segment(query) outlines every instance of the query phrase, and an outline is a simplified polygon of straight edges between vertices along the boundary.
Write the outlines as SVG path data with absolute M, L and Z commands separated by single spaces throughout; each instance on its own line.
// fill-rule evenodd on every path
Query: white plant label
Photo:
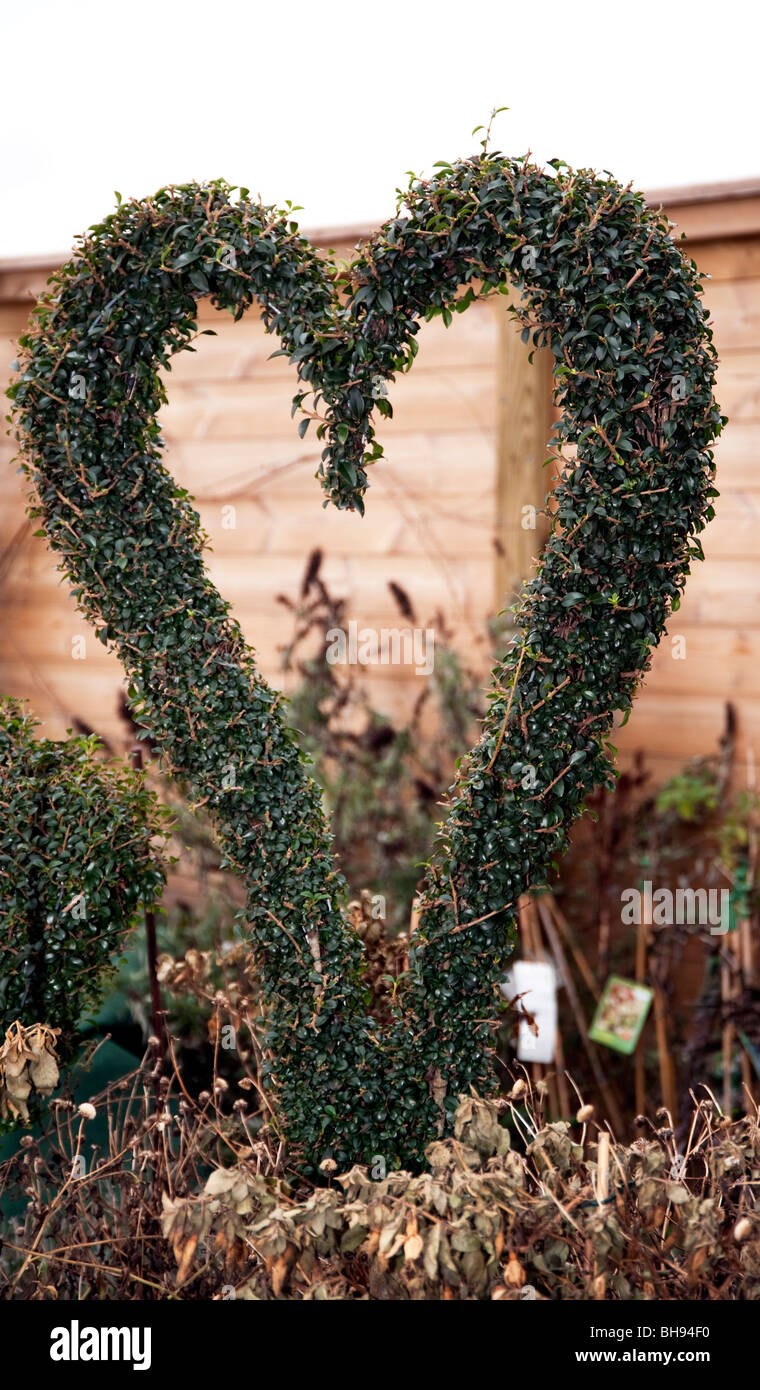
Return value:
M 557 1027 L 557 985 L 555 968 L 549 963 L 537 961 L 518 961 L 513 966 L 502 988 L 507 997 L 512 998 L 516 995 L 522 995 L 521 1008 L 533 1017 L 539 1033 L 526 1021 L 521 1021 L 519 1025 L 517 1048 L 518 1059 L 525 1062 L 549 1063 L 554 1062 Z

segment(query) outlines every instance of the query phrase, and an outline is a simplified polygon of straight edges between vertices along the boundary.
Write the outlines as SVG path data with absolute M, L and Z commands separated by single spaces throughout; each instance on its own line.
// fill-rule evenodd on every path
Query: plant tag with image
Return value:
M 643 984 L 612 975 L 606 983 L 589 1032 L 590 1039 L 625 1054 L 631 1054 L 635 1050 L 652 1001 L 653 991 Z

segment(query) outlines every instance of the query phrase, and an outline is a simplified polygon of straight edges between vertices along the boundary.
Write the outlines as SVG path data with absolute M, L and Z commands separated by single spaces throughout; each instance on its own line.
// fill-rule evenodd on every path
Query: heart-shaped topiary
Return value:
M 37 508 L 83 610 L 118 652 L 129 676 L 132 706 L 166 760 L 216 816 L 228 860 L 247 878 L 250 933 L 263 1000 L 263 1071 L 292 1150 L 310 1159 L 420 1161 L 426 1144 L 449 1120 L 460 1092 L 493 1085 L 490 1043 L 518 895 L 543 883 L 588 792 L 614 776 L 606 741 L 616 711 L 626 710 L 683 585 L 714 495 L 711 445 L 722 423 L 713 399 L 715 358 L 695 268 L 671 241 L 668 223 L 629 188 L 556 163 L 557 174 L 486 152 L 412 184 L 399 213 L 366 244 L 348 271 L 320 259 L 286 214 L 251 202 L 222 183 L 164 189 L 149 201 L 127 203 L 89 233 L 36 309 L 12 395 L 25 466 L 37 487 Z M 341 914 L 342 879 L 335 868 L 319 796 L 275 695 L 260 677 L 237 624 L 205 573 L 199 517 L 162 464 L 156 413 L 165 396 L 158 369 L 196 333 L 196 296 L 205 294 L 239 318 L 255 298 L 300 376 L 301 434 L 313 420 L 325 445 L 320 473 L 329 500 L 362 511 L 368 468 L 380 458 L 371 412 L 390 413 L 386 384 L 413 362 L 420 319 L 463 310 L 476 298 L 504 287 L 509 276 L 523 290 L 523 338 L 553 350 L 557 401 L 563 412 L 555 440 L 578 449 L 555 492 L 552 532 L 539 570 L 515 610 L 521 637 L 494 672 L 489 716 L 459 775 L 423 887 L 420 920 L 388 1029 L 369 1015 L 360 940 Z

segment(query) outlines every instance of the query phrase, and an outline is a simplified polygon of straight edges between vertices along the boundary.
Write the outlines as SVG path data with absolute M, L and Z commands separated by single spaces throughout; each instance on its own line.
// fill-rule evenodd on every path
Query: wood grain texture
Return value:
M 551 354 L 546 350 L 535 353 L 532 362 L 529 348 L 521 341 L 520 328 L 499 297 L 494 306 L 499 326 L 499 353 L 497 522 L 500 542 L 495 578 L 495 595 L 497 604 L 516 592 L 532 571 L 545 539 L 548 525 L 544 510 L 545 499 L 552 482 L 552 474 L 542 466 L 547 458 L 551 416 Z

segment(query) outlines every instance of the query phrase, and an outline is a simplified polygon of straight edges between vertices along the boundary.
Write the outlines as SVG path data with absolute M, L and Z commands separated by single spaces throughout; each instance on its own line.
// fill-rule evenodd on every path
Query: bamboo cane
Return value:
M 732 1111 L 732 1075 L 733 1029 L 731 1022 L 725 1020 L 722 1031 L 722 1107 L 725 1114 L 730 1116 Z M 720 974 L 721 992 L 721 1001 L 724 1013 L 730 1003 L 732 992 L 732 972 L 730 960 L 731 950 L 726 941 L 721 958 Z
M 647 1098 L 646 1093 L 646 1078 L 644 1056 L 644 1031 L 643 1029 L 636 1048 L 634 1061 L 635 1081 L 635 1099 L 637 1114 L 642 1115 L 646 1113 Z M 635 977 L 637 982 L 643 983 L 646 975 L 646 956 L 647 928 L 644 922 L 640 921 L 637 926 Z
M 754 955 L 752 935 L 752 925 L 749 918 L 742 918 L 739 924 L 738 931 L 741 953 L 741 966 L 744 985 L 749 989 L 753 988 L 754 982 Z
M 561 1118 L 570 1118 L 572 1113 L 571 1104 L 565 1071 L 564 1051 L 559 1025 L 556 1032 L 555 1047 L 555 1062 L 559 1109 L 558 1113 Z
M 569 968 L 556 927 L 547 907 L 539 899 L 538 908 L 559 975 L 564 987 L 573 1012 L 578 1030 L 599 1090 L 613 1125 L 618 1135 L 622 1136 L 624 1129 L 622 1115 L 613 1090 L 605 1074 L 598 1056 L 589 1038 L 583 1011 Z
M 589 990 L 598 1004 L 601 994 L 596 976 L 580 946 L 573 930 L 558 905 L 553 895 L 549 893 L 542 899 L 547 905 L 558 928 L 565 940 L 581 975 Z
M 599 1134 L 597 1154 L 597 1184 L 596 1199 L 598 1204 L 602 1205 L 609 1198 L 609 1169 L 610 1147 L 610 1135 L 608 1130 L 601 1130 Z
M 657 982 L 654 986 L 654 995 L 653 999 L 662 1099 L 663 1105 L 668 1109 L 675 1125 L 676 1119 L 676 1101 L 675 1070 L 669 1046 L 665 997 L 660 986 Z
M 610 1137 L 609 1133 L 606 1129 L 599 1132 L 597 1152 L 596 1197 L 597 1203 L 601 1206 L 606 1202 L 609 1196 L 609 1181 Z M 606 1275 L 597 1271 L 599 1266 L 595 1264 L 594 1291 L 595 1300 L 604 1300 L 606 1292 Z

